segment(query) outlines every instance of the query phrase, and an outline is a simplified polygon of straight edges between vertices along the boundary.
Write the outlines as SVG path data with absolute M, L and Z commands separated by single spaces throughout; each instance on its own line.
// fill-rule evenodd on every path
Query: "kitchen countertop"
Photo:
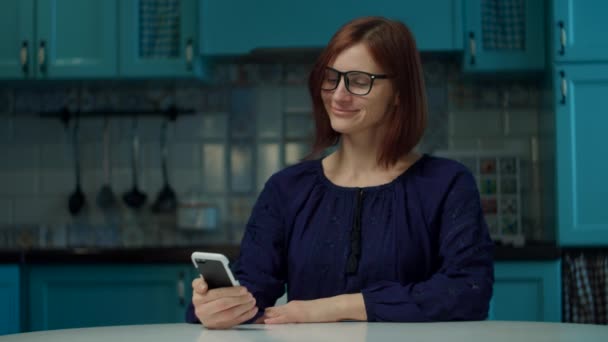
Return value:
M 475 321 L 471 322 L 405 323 L 382 323 L 348 322 L 312 324 L 243 325 L 227 330 L 208 330 L 200 325 L 188 324 L 171 324 L 139 325 L 74 329 L 55 330 L 9 335 L 0 338 L 4 342 L 39 341 L 49 342 L 58 341 L 65 342 L 80 341 L 85 342 L 100 341 L 145 341 L 150 342 L 163 341 L 203 341 L 207 342 L 254 341 L 345 341 L 353 342 L 374 341 L 446 341 L 455 342 L 464 341 L 468 342 L 487 341 L 499 342 L 504 341 L 532 341 L 536 342 L 547 341 L 604 341 L 608 335 L 608 326 L 585 324 L 499 321 Z
M 0 264 L 13 264 L 20 263 L 22 262 L 23 252 L 15 251 L 0 251 Z
M 554 245 L 555 244 L 536 242 L 538 243 L 531 243 L 522 247 L 517 247 L 501 245 L 495 245 L 495 261 L 542 261 L 555 260 L 560 258 L 562 253 L 562 249 Z
M 198 247 L 144 248 L 118 248 L 114 249 L 84 248 L 27 250 L 0 251 L 0 264 L 14 263 L 37 264 L 62 263 L 76 264 L 83 263 L 190 263 L 190 254 L 194 251 L 205 251 L 225 254 L 231 260 L 235 260 L 238 256 L 240 246 L 233 244 L 211 245 Z M 495 261 L 533 261 L 556 260 L 561 257 L 562 249 L 550 244 L 536 244 L 518 248 L 509 246 L 497 245 L 495 249 Z

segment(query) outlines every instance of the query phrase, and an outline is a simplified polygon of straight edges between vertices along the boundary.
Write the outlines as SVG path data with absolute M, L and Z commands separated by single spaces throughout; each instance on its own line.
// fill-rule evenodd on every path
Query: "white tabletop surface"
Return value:
M 138 325 L 43 331 L 28 333 L 0 336 L 0 342 L 17 341 L 72 342 L 81 341 L 85 342 L 102 341 L 106 342 L 131 341 L 159 342 L 196 341 L 222 342 L 241 341 L 344 341 L 352 342 L 369 341 L 417 341 L 465 342 L 485 341 L 494 342 L 507 341 L 511 342 L 530 341 L 579 341 L 583 342 L 608 341 L 608 326 L 580 324 L 523 322 L 491 321 L 475 322 L 421 323 L 370 323 L 350 322 L 319 324 L 255 325 L 242 325 L 229 330 L 208 330 L 200 325 L 180 324 Z

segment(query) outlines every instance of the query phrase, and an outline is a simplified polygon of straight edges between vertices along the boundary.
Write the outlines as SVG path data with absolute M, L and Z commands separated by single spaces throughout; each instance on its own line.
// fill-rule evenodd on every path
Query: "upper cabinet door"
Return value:
M 543 71 L 545 66 L 545 3 L 541 0 L 465 0 L 465 25 L 464 32 L 465 38 L 464 71 Z
M 418 48 L 425 51 L 462 50 L 462 4 L 460 0 L 428 0 L 420 2 L 396 0 L 357 1 L 345 0 L 326 1 L 322 0 L 294 1 L 272 0 L 264 1 L 264 7 L 257 1 L 224 0 L 222 1 L 201 1 L 199 5 L 200 16 L 199 47 L 202 55 L 234 55 L 245 54 L 259 48 L 320 48 L 325 46 L 336 31 L 347 22 L 357 17 L 375 15 L 401 20 L 411 29 L 416 39 Z
M 197 0 L 177 0 L 169 1 L 147 0 L 120 0 L 120 17 L 121 27 L 120 44 L 121 48 L 120 65 L 120 72 L 121 76 L 149 77 L 154 76 L 181 77 L 194 75 L 196 46 Z
M 34 0 L 5 0 L 0 3 L 0 21 L 2 29 L 0 31 L 0 78 L 5 79 L 26 79 L 30 78 L 35 74 L 31 64 L 34 41 L 34 26 L 33 22 L 34 16 Z
M 605 179 L 608 174 L 608 160 L 603 153 L 598 153 L 606 143 L 606 132 L 608 128 L 608 103 L 605 98 L 608 93 L 608 64 L 562 65 L 556 66 L 555 80 L 556 116 L 557 201 L 557 213 L 559 244 L 563 246 L 608 245 L 608 210 L 606 210 L 606 199 L 608 195 L 608 186 Z
M 606 13 L 608 10 L 608 2 L 601 0 L 587 0 L 583 1 L 567 0 L 553 0 L 553 54 L 556 61 L 608 61 L 608 40 L 605 33 L 608 32 L 608 20 L 606 20 Z
M 64 78 L 113 77 L 117 75 L 117 0 L 38 0 L 36 12 L 37 26 L 36 59 L 36 66 L 38 78 Z

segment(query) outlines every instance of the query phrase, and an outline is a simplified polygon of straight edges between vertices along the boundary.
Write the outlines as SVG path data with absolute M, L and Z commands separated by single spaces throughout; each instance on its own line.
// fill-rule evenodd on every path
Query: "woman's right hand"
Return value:
M 195 315 L 206 328 L 213 329 L 226 329 L 242 323 L 254 317 L 258 311 L 255 299 L 249 291 L 243 286 L 226 287 L 209 290 L 205 281 L 199 277 L 192 281 L 193 295 L 192 299 Z

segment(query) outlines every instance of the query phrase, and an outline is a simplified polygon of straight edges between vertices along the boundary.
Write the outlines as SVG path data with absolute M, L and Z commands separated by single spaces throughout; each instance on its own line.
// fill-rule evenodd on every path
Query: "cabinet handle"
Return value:
M 188 71 L 192 70 L 193 52 L 193 39 L 189 38 L 187 41 L 185 49 L 186 67 Z
M 476 45 L 474 32 L 470 32 L 469 35 L 469 40 L 470 56 L 471 54 L 470 61 L 470 65 L 475 65 L 476 61 Z
M 559 29 L 560 27 L 560 48 L 558 52 L 562 57 L 565 53 L 565 47 L 567 38 L 564 23 L 563 21 L 559 21 L 558 24 Z
M 42 73 L 46 73 L 46 43 L 43 39 L 39 44 L 38 55 L 38 62 L 40 70 Z
M 561 92 L 562 98 L 560 102 L 560 104 L 564 105 L 566 104 L 567 88 L 567 82 L 565 77 L 565 73 L 564 71 L 560 71 L 561 81 Z
M 21 45 L 20 53 L 20 57 L 21 67 L 23 74 L 27 75 L 29 73 L 28 52 L 28 46 L 29 44 L 27 40 L 24 40 Z
M 185 276 L 183 272 L 179 272 L 179 278 L 177 282 L 177 291 L 179 303 L 180 306 L 185 306 L 185 282 L 184 280 Z

